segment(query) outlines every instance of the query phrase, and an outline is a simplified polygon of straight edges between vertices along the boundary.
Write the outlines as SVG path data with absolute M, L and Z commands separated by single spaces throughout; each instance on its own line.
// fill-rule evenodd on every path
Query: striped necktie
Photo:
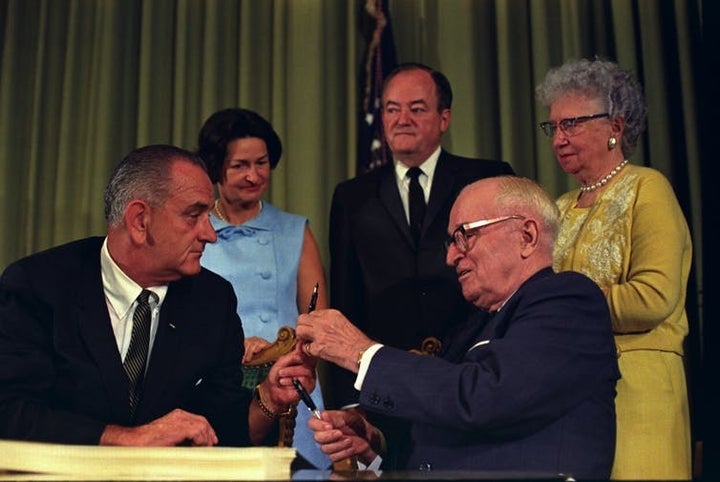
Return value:
M 150 296 L 155 294 L 148 290 L 143 290 L 137 299 L 137 304 L 133 316 L 133 325 L 130 344 L 123 365 L 127 375 L 129 383 L 129 403 L 131 414 L 134 417 L 136 407 L 141 399 L 143 383 L 149 348 L 151 316 L 151 309 L 148 300 Z

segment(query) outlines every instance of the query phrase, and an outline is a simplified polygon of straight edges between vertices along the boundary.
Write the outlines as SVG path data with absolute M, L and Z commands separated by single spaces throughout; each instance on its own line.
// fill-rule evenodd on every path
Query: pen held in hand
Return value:
M 293 379 L 292 382 L 296 390 L 307 407 L 310 412 L 318 419 L 322 420 L 320 413 L 315 404 L 306 390 L 298 379 Z
M 308 313 L 309 313 L 315 310 L 317 302 L 318 297 L 319 283 L 316 283 L 313 289 L 310 302 L 308 308 Z

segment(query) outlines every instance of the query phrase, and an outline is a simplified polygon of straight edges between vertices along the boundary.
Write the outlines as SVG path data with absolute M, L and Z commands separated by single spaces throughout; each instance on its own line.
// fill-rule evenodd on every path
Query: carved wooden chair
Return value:
M 294 329 L 287 326 L 283 326 L 278 331 L 276 340 L 257 354 L 255 358 L 249 362 L 243 365 L 243 385 L 252 391 L 267 376 L 273 363 L 282 356 L 293 351 L 297 343 L 297 337 Z M 287 412 L 279 416 L 279 434 L 278 447 L 288 447 L 292 446 L 295 426 L 295 420 L 297 413 L 297 409 L 295 405 Z
M 438 338 L 434 337 L 426 337 L 423 341 L 419 349 L 410 349 L 409 351 L 416 354 L 436 356 L 440 351 L 442 347 L 442 343 Z

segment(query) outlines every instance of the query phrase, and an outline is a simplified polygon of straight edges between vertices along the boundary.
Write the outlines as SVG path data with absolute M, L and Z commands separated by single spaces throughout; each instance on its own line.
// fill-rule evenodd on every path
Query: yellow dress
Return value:
M 617 439 L 615 459 L 611 479 L 691 480 L 691 441 L 689 408 L 683 360 L 683 341 L 688 332 L 688 322 L 685 310 L 686 290 L 692 255 L 691 241 L 688 227 L 671 185 L 661 173 L 649 168 L 627 165 L 604 189 L 590 208 L 575 207 L 580 190 L 569 191 L 556 200 L 561 212 L 561 225 L 554 253 L 555 271 L 572 270 L 584 273 L 606 290 L 619 356 L 618 362 L 622 376 L 617 385 L 616 407 L 617 415 Z

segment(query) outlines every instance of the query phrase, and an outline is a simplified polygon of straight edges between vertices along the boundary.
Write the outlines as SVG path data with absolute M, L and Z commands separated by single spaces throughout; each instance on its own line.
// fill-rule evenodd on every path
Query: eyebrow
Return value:
M 269 152 L 264 155 L 256 158 L 246 158 L 244 157 L 232 158 L 227 161 L 230 164 L 234 162 L 255 162 L 266 159 L 269 159 Z
M 196 211 L 200 211 L 209 210 L 211 205 L 200 201 L 198 201 L 186 207 L 183 211 L 184 213 L 188 213 Z
M 406 103 L 407 104 L 411 105 L 416 104 L 422 104 L 427 105 L 428 103 L 426 100 L 422 99 L 415 99 L 417 100 L 412 100 Z M 388 100 L 385 102 L 385 106 L 390 105 L 398 105 L 398 106 L 402 104 L 401 102 L 393 100 Z

